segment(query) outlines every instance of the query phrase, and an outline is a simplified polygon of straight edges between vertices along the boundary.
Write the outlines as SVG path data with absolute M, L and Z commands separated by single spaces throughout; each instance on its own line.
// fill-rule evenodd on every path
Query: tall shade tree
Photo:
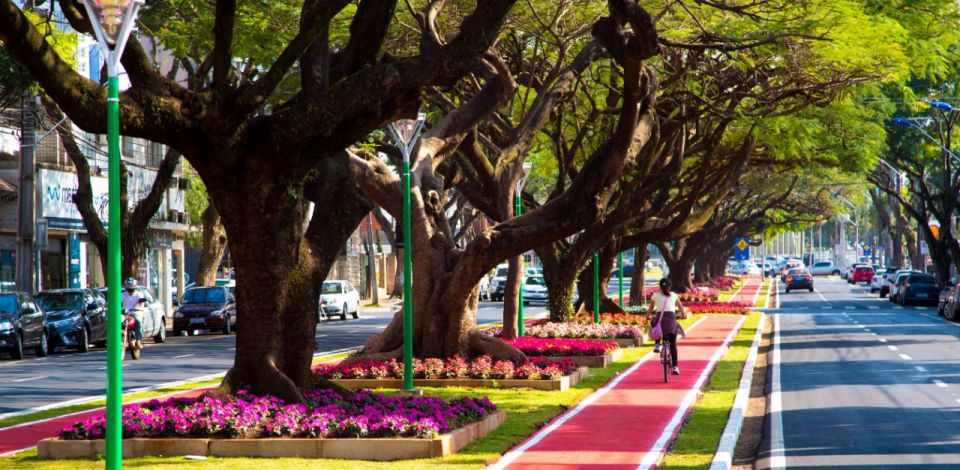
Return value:
M 496 39 L 514 0 L 486 0 L 455 20 L 456 34 L 443 44 L 435 42 L 434 21 L 421 24 L 419 46 L 400 57 L 383 53 L 382 45 L 397 17 L 395 0 L 310 0 L 276 9 L 277 13 L 296 18 L 265 38 L 281 45 L 277 54 L 266 53 L 235 62 L 234 50 L 251 44 L 248 35 L 263 12 L 229 0 L 218 0 L 205 15 L 182 19 L 185 24 L 212 19 L 212 28 L 188 44 L 171 45 L 170 50 L 197 48 L 203 60 L 195 65 L 198 84 L 188 87 L 161 74 L 138 41 L 130 42 L 121 60 L 132 86 L 120 96 L 121 133 L 166 144 L 182 153 L 202 177 L 226 228 L 237 275 L 238 334 L 235 360 L 220 388 L 227 393 L 244 383 L 258 393 L 269 393 L 292 402 L 303 401 L 301 388 L 310 384 L 320 283 L 345 241 L 367 210 L 346 173 L 344 149 L 385 124 L 416 112 L 422 87 L 452 83 L 481 66 L 481 60 Z M 26 68 L 75 124 L 88 131 L 104 133 L 106 120 L 106 90 L 77 73 L 55 52 L 12 0 L 1 0 L 0 5 L 0 40 L 8 53 Z M 81 5 L 76 0 L 60 0 L 62 10 L 76 31 L 89 34 L 92 29 Z M 311 221 L 306 220 L 309 200 L 317 203 Z M 143 12 L 149 17 L 151 4 Z

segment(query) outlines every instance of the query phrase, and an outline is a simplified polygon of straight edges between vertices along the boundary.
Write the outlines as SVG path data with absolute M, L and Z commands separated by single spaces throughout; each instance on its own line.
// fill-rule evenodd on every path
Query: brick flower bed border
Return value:
M 567 358 L 573 359 L 578 367 L 593 367 L 604 368 L 611 364 L 615 360 L 620 358 L 623 353 L 621 349 L 617 349 L 601 356 L 564 356 Z M 549 356 L 554 359 L 560 359 L 561 357 Z
M 586 377 L 588 373 L 587 367 L 579 367 L 574 372 L 558 379 L 548 380 L 508 379 L 414 379 L 414 387 L 457 387 L 480 388 L 526 388 L 538 390 L 557 391 L 565 391 Z M 403 379 L 331 379 L 332 382 L 349 389 L 364 388 L 374 389 L 379 388 L 401 388 L 403 384 Z
M 603 339 L 610 341 L 616 341 L 621 348 L 632 347 L 638 347 L 644 345 L 644 339 L 646 335 L 644 337 L 628 338 L 619 338 Z
M 470 443 L 486 435 L 505 422 L 506 412 L 499 410 L 483 419 L 432 439 L 410 438 L 272 438 L 250 439 L 176 438 L 135 438 L 123 440 L 123 457 L 128 458 L 155 456 L 180 456 L 189 455 L 230 457 L 315 458 L 383 461 L 439 457 L 456 453 Z M 42 459 L 68 459 L 96 457 L 104 453 L 104 440 L 61 440 L 57 438 L 47 438 L 38 443 L 38 457 Z

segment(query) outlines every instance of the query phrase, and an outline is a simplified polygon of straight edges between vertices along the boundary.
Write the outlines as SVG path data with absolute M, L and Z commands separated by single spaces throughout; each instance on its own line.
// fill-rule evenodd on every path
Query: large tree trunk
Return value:
M 616 253 L 615 243 L 610 243 L 599 252 L 599 279 L 600 309 L 600 313 L 623 313 L 623 309 L 607 295 L 607 287 L 612 276 L 612 271 L 615 263 Z M 579 272 L 577 283 L 579 298 L 579 304 L 583 305 L 584 310 L 593 313 L 594 307 L 594 291 L 595 287 L 594 276 L 594 259 L 591 255 L 590 261 L 584 269 Z
M 502 336 L 506 339 L 513 339 L 517 337 L 518 331 L 518 324 L 517 326 L 518 317 L 519 291 L 523 277 L 522 256 L 517 256 L 509 259 L 508 264 L 509 268 L 504 291 L 503 308 L 502 312 L 503 318 L 503 325 Z
M 399 242 L 402 238 L 402 224 L 394 223 L 387 219 L 383 210 L 378 206 L 374 211 L 375 216 L 391 246 L 395 269 L 393 274 L 394 278 L 393 288 L 390 294 L 390 298 L 401 298 L 403 293 L 403 278 L 402 264 L 403 256 L 403 248 Z M 383 273 L 385 279 L 389 272 Z M 390 228 L 395 225 L 395 229 Z
M 643 243 L 635 247 L 634 270 L 631 280 L 630 291 L 630 300 L 629 304 L 632 306 L 641 306 L 646 302 L 643 294 L 645 287 L 645 271 L 646 263 L 650 257 L 647 248 L 647 243 Z
M 196 286 L 210 286 L 214 285 L 218 268 L 226 250 L 227 242 L 226 232 L 214 203 L 210 202 L 201 217 L 202 227 L 202 244 L 196 279 Z
M 537 249 L 536 252 L 542 263 L 544 280 L 547 287 L 547 305 L 551 322 L 560 322 L 571 319 L 575 313 L 573 304 L 574 284 L 580 270 L 579 263 L 565 263 L 563 254 L 557 250 L 561 249 L 555 246 L 563 242 L 558 242 Z

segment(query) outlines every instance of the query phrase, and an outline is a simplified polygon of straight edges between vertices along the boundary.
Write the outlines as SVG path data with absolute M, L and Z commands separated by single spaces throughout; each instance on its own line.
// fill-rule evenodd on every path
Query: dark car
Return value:
M 231 333 L 235 327 L 236 315 L 234 298 L 227 287 L 197 287 L 186 291 L 174 315 L 173 326 L 173 331 L 176 336 L 185 333 L 192 335 L 198 330 L 218 330 L 225 334 Z
M 948 281 L 945 285 L 941 286 L 940 290 L 938 306 L 938 314 L 943 316 L 949 320 L 954 321 L 957 319 L 956 311 L 958 299 L 958 290 L 960 290 L 960 280 L 955 276 Z
M 901 305 L 907 305 L 913 301 L 935 303 L 939 297 L 939 289 L 934 276 L 927 274 L 921 274 L 914 273 L 907 275 L 902 275 L 898 278 L 898 282 L 903 281 L 897 290 L 897 299 Z
M 14 292 L 0 294 L 0 350 L 6 351 L 15 359 L 22 359 L 24 348 L 33 347 L 37 356 L 46 356 L 48 352 L 48 341 L 46 319 L 44 311 L 37 305 L 29 294 L 21 292 Z
M 788 294 L 791 289 L 807 289 L 812 293 L 814 290 L 814 280 L 812 275 L 805 269 L 790 269 L 785 276 L 785 289 Z
M 61 346 L 75 349 L 82 352 L 89 352 L 91 343 L 105 344 L 107 336 L 106 309 L 106 301 L 96 289 L 64 289 L 40 292 L 36 297 L 36 301 L 46 313 L 49 336 L 49 348 L 51 352 Z

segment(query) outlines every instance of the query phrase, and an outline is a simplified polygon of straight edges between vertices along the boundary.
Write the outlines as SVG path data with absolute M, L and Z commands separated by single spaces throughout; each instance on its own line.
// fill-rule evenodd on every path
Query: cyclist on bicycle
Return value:
M 655 314 L 652 318 L 651 324 L 655 325 L 660 320 L 663 333 L 663 340 L 669 342 L 673 368 L 672 375 L 679 375 L 677 347 L 677 335 L 685 336 L 684 331 L 676 320 L 686 318 L 686 312 L 677 294 L 671 291 L 672 283 L 668 278 L 664 278 L 659 281 L 659 290 L 652 295 L 647 311 Z M 654 350 L 659 352 L 659 343 Z

